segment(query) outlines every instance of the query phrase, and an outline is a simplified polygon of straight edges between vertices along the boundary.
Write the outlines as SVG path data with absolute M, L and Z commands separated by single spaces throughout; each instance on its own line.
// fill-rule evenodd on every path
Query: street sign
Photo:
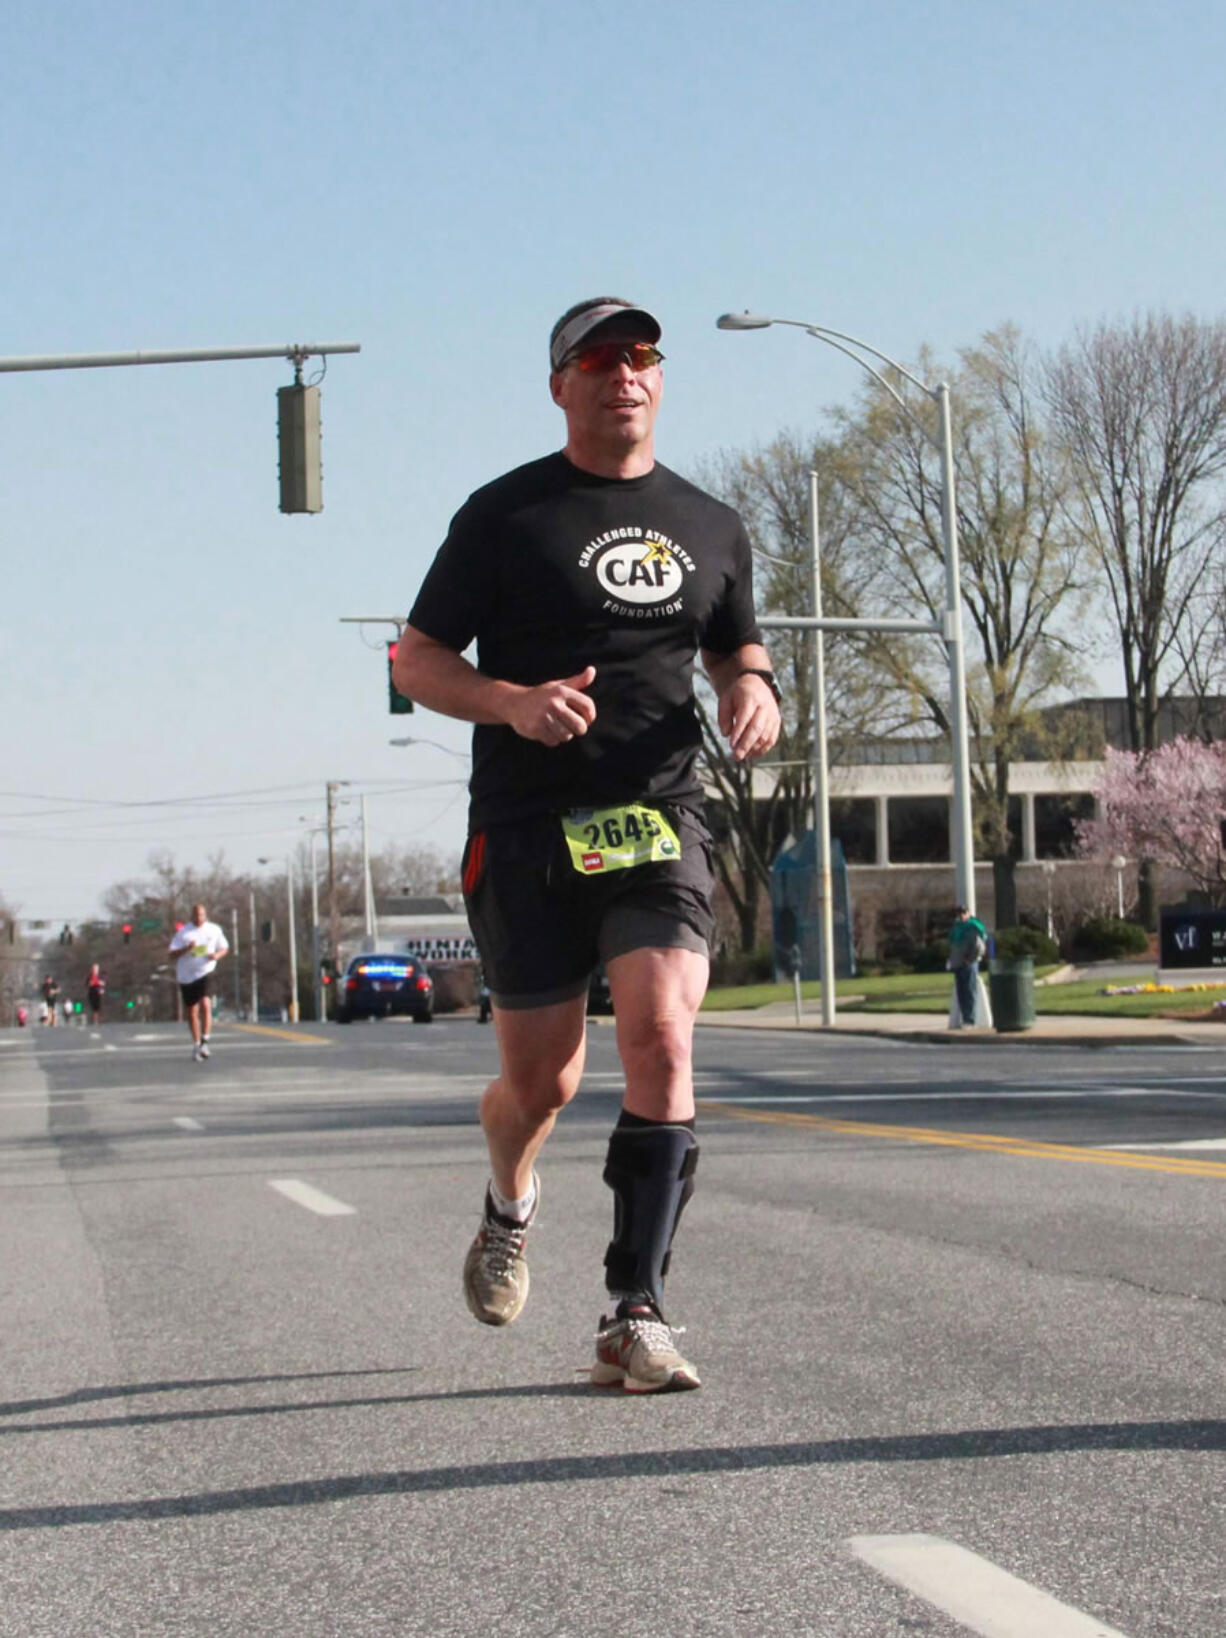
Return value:
M 147 917 L 137 920 L 137 930 L 142 933 L 155 933 L 163 930 L 163 921 L 158 918 Z
M 1226 966 L 1226 910 L 1202 910 L 1184 911 L 1163 907 L 1160 912 L 1160 964 L 1163 969 L 1201 969 Z

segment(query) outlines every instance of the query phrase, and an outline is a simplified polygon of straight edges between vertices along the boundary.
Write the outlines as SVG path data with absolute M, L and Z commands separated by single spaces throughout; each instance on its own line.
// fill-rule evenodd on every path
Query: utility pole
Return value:
M 330 954 L 335 967 L 339 961 L 339 916 L 335 864 L 334 821 L 336 802 L 336 793 L 339 786 L 350 784 L 348 780 L 333 780 L 326 783 L 326 819 L 328 843 L 328 893 Z
M 234 964 L 234 993 L 235 1015 L 237 1021 L 241 1015 L 241 982 L 240 953 L 238 927 L 238 913 L 237 908 L 231 907 L 231 953 Z
M 254 889 L 249 894 L 250 920 L 250 935 L 251 953 L 250 958 L 251 974 L 251 1023 L 258 1023 L 258 980 L 257 957 L 256 899 Z

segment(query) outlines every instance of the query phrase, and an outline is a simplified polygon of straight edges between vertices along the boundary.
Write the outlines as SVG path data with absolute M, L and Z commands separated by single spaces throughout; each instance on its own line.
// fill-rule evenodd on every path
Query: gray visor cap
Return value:
M 585 342 L 612 339 L 621 331 L 633 332 L 636 338 L 655 344 L 660 340 L 662 330 L 658 320 L 645 309 L 614 303 L 596 303 L 576 314 L 557 334 L 551 343 L 550 360 L 552 370 L 559 370 L 570 355 Z M 595 335 L 596 331 L 603 331 L 607 325 L 607 335 Z

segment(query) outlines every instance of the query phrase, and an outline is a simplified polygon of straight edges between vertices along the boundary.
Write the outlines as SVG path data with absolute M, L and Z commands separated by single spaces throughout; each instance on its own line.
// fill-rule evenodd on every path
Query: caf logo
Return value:
M 683 576 L 681 567 L 669 549 L 660 542 L 640 539 L 618 541 L 601 554 L 596 567 L 597 577 L 607 593 L 622 601 L 647 605 L 665 601 L 680 591 Z

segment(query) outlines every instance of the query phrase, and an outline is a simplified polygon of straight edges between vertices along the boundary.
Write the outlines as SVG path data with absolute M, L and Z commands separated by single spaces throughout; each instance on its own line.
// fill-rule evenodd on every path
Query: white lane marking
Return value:
M 117 1046 L 110 1043 L 105 1043 L 103 1049 L 105 1052 L 116 1052 L 119 1050 Z
M 269 1180 L 269 1186 L 291 1200 L 320 1215 L 331 1216 L 355 1214 L 356 1208 L 337 1200 L 308 1184 L 296 1179 Z
M 185 1130 L 198 1132 L 206 1129 L 202 1124 L 191 1117 L 183 1116 L 174 1117 L 174 1124 Z
M 880 1573 L 911 1591 L 983 1638 L 1126 1638 L 1118 1629 L 1059 1601 L 957 1544 L 926 1534 L 852 1537 L 848 1544 L 854 1554 Z
M 1125 1143 L 1099 1146 L 1108 1150 L 1226 1150 L 1226 1138 L 1206 1138 L 1193 1140 L 1180 1140 Z

